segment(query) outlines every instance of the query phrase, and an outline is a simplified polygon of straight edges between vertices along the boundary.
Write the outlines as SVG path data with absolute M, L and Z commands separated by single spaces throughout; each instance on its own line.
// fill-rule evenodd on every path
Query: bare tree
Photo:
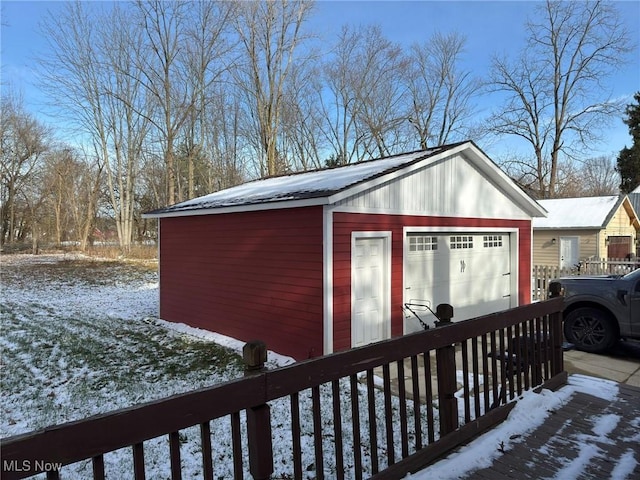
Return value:
M 588 159 L 579 166 L 579 181 L 584 187 L 583 195 L 588 196 L 614 195 L 619 193 L 620 175 L 616 170 L 616 161 L 614 157 L 602 156 Z
M 167 201 L 171 204 L 193 194 L 193 167 L 191 154 L 202 147 L 194 140 L 202 134 L 196 134 L 196 128 L 203 126 L 199 120 L 209 99 L 207 92 L 210 85 L 217 80 L 226 67 L 219 59 L 229 50 L 224 34 L 228 25 L 232 20 L 239 5 L 233 2 L 166 2 L 159 0 L 137 0 L 136 5 L 146 39 L 145 46 L 138 56 L 140 70 L 143 74 L 140 80 L 148 95 L 156 103 L 157 115 L 149 118 L 158 131 L 166 167 Z M 187 164 L 187 187 L 176 190 L 180 184 L 178 174 L 179 168 L 176 162 L 176 147 L 181 133 L 185 139 L 183 145 L 187 153 L 185 157 Z
M 282 125 L 283 133 L 279 149 L 283 152 L 285 157 L 291 159 L 289 167 L 293 170 L 306 170 L 323 167 L 322 153 L 324 145 L 321 127 L 323 121 L 318 104 L 318 97 L 316 93 L 320 88 L 319 71 L 315 68 L 306 68 L 307 64 L 300 67 L 296 66 L 292 72 L 291 79 L 285 89 L 282 119 Z
M 357 81 L 356 100 L 359 104 L 356 116 L 358 122 L 361 126 L 360 130 L 365 134 L 364 148 L 367 156 L 372 157 L 389 155 L 396 149 L 402 137 L 399 130 L 405 119 L 403 108 L 405 88 L 400 80 L 408 65 L 400 46 L 390 41 L 384 36 L 380 27 L 374 25 L 365 28 L 362 37 L 362 43 L 358 53 L 353 60 L 353 68 L 360 74 L 351 78 Z
M 357 99 L 359 87 L 358 75 L 352 62 L 357 54 L 361 43 L 362 31 L 346 26 L 342 29 L 332 54 L 323 65 L 323 82 L 316 87 L 317 92 L 320 102 L 323 135 L 326 141 L 333 151 L 332 163 L 341 165 L 350 163 L 358 158 L 358 153 L 361 140 L 361 136 L 357 130 L 357 119 L 360 105 Z
M 218 105 L 219 95 L 224 95 L 223 91 L 228 80 L 227 75 L 228 65 L 233 63 L 231 56 L 234 46 L 228 31 L 232 20 L 237 14 L 238 4 L 234 2 L 214 2 L 208 1 L 193 3 L 190 12 L 190 20 L 185 27 L 185 61 L 188 74 L 186 78 L 189 91 L 193 92 L 192 106 L 182 128 L 181 143 L 182 156 L 185 160 L 186 169 L 182 168 L 184 178 L 178 178 L 178 198 L 184 198 L 182 191 L 186 190 L 186 197 L 191 198 L 203 193 L 208 175 L 207 167 L 211 160 L 206 155 L 212 151 L 205 144 L 211 137 L 213 125 L 212 117 L 222 117 L 222 112 L 212 107 Z
M 526 141 L 534 151 L 529 173 L 537 182 L 536 188 L 543 199 L 556 196 L 559 161 L 563 153 L 570 158 L 595 139 L 604 123 L 621 108 L 607 96 L 604 82 L 614 68 L 623 62 L 630 50 L 629 36 L 612 5 L 602 2 L 547 2 L 538 9 L 539 17 L 527 25 L 529 37 L 525 51 L 515 63 L 495 57 L 491 83 L 492 90 L 506 95 L 506 103 L 490 118 L 493 133 L 517 136 Z
M 272 175 L 284 171 L 286 167 L 286 160 L 282 158 L 277 149 L 277 142 L 281 129 L 284 90 L 290 75 L 297 48 L 302 41 L 301 28 L 313 6 L 312 2 L 299 0 L 292 1 L 277 0 L 268 2 L 242 2 L 242 13 L 236 23 L 236 30 L 244 51 L 244 61 L 237 68 L 239 87 L 243 89 L 247 99 L 247 105 L 253 120 L 254 144 L 259 147 L 262 160 L 259 171 L 263 175 Z
M 187 90 L 187 68 L 183 51 L 180 46 L 186 44 L 185 29 L 188 3 L 183 1 L 165 2 L 158 0 L 138 0 L 136 4 L 139 20 L 146 38 L 136 56 L 137 66 L 142 75 L 139 80 L 144 86 L 149 97 L 153 99 L 158 109 L 158 115 L 149 118 L 157 129 L 162 147 L 167 171 L 167 199 L 170 204 L 176 203 L 176 170 L 174 144 L 193 104 L 193 92 Z
M 41 162 L 42 157 L 48 148 L 50 133 L 45 126 L 24 110 L 22 100 L 14 95 L 2 96 L 0 107 L 0 175 L 1 183 L 0 187 L 1 219 L 0 244 L 7 243 L 11 244 L 25 233 L 18 234 L 19 215 L 23 216 L 28 213 L 34 219 L 36 203 L 29 204 L 30 209 L 27 213 L 19 207 L 22 201 L 29 200 L 28 192 L 32 192 L 34 185 L 38 184 L 35 176 L 42 167 Z
M 214 87 L 210 92 L 212 100 L 205 113 L 204 118 L 207 128 L 203 129 L 203 140 L 207 162 L 206 171 L 202 172 L 203 180 L 207 192 L 213 192 L 242 183 L 245 179 L 246 162 L 243 158 L 243 139 L 241 133 L 241 128 L 244 113 L 239 92 L 231 88 L 231 83 L 221 82 Z
M 409 93 L 409 121 L 421 149 L 445 144 L 463 137 L 468 138 L 467 129 L 470 118 L 473 113 L 472 98 L 480 89 L 480 82 L 471 76 L 471 72 L 459 69 L 466 41 L 464 37 L 456 33 L 445 35 L 437 32 L 425 43 L 412 45 L 409 54 L 411 65 L 407 81 Z
M 56 245 L 60 245 L 64 240 L 67 240 L 67 234 L 70 230 L 70 213 L 68 209 L 68 202 L 72 197 L 72 190 L 70 186 L 76 172 L 76 166 L 70 150 L 66 148 L 62 148 L 53 150 L 46 158 L 46 164 L 43 182 L 45 187 L 51 194 L 49 198 L 49 207 L 53 215 L 54 225 L 54 241 Z
M 139 31 L 130 20 L 130 12 L 116 4 L 106 11 L 98 11 L 79 2 L 68 6 L 64 13 L 49 17 L 45 25 L 45 31 L 54 47 L 52 57 L 42 60 L 45 87 L 54 99 L 70 113 L 87 139 L 99 164 L 96 174 L 104 167 L 109 195 L 121 248 L 126 252 L 130 247 L 132 239 L 136 180 L 142 148 L 149 130 L 149 104 L 140 85 L 141 74 L 136 59 L 142 39 Z
M 324 63 L 323 79 L 327 88 L 319 87 L 324 136 L 333 151 L 330 164 L 344 164 L 370 157 L 387 155 L 397 148 L 404 139 L 401 128 L 406 116 L 403 105 L 405 89 L 401 80 L 408 63 L 399 46 L 388 40 L 377 25 L 358 27 L 344 26 L 331 55 Z
M 47 220 L 46 205 L 50 192 L 42 186 L 43 169 L 40 168 L 34 171 L 30 181 L 20 192 L 22 202 L 25 208 L 23 213 L 24 217 L 23 233 L 29 232 L 32 246 L 32 254 L 35 255 L 39 254 L 41 242 Z
M 53 233 L 55 243 L 59 245 L 64 241 L 72 240 L 76 242 L 82 252 L 86 250 L 96 219 L 100 189 L 102 184 L 101 167 L 95 163 L 82 158 L 71 147 L 63 146 L 51 151 L 45 159 L 46 166 L 43 174 L 42 183 L 48 194 L 46 201 L 50 215 L 53 219 Z

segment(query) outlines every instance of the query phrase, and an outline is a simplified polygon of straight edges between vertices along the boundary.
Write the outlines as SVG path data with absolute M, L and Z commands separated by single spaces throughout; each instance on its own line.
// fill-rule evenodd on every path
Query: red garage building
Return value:
M 544 210 L 518 187 L 471 141 L 334 168 L 262 179 L 148 213 L 159 220 L 160 262 L 160 318 L 218 332 L 242 340 L 263 339 L 270 350 L 302 359 L 342 350 L 421 329 L 419 320 L 404 308 L 406 303 L 426 304 L 434 309 L 438 303 L 452 303 L 457 321 L 530 302 L 532 217 L 544 216 Z M 434 320 L 425 308 L 418 315 L 428 323 Z

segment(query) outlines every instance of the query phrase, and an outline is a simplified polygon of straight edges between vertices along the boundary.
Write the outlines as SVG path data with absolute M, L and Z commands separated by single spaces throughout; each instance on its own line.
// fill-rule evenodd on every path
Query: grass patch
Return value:
M 157 271 L 146 263 L 52 259 L 44 256 L 2 261 L 2 297 L 0 303 L 2 363 L 0 405 L 2 421 L 0 432 L 3 437 L 128 406 L 242 376 L 242 360 L 237 353 L 211 342 L 171 331 L 157 324 L 154 317 L 157 310 Z

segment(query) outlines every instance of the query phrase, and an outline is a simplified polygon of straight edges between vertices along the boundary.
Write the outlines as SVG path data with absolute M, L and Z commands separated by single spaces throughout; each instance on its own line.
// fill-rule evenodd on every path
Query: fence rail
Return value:
M 579 262 L 579 264 L 572 268 L 561 268 L 557 266 L 545 266 L 537 265 L 532 267 L 532 301 L 543 300 L 548 298 L 550 281 L 561 276 L 578 275 L 620 275 L 628 273 L 640 267 L 640 259 L 610 259 L 602 258 L 600 259 L 589 259 Z
M 287 424 L 286 452 L 278 452 L 278 474 L 285 478 L 380 478 L 398 478 L 420 469 L 444 453 L 503 420 L 514 405 L 513 400 L 524 391 L 543 385 L 554 388 L 566 381 L 562 358 L 561 297 L 474 319 L 472 319 L 271 370 L 256 369 L 240 379 L 172 397 L 2 440 L 2 479 L 18 479 L 48 470 L 47 465 L 66 465 L 46 472 L 49 480 L 75 475 L 84 478 L 105 479 L 110 469 L 108 453 L 123 448 L 130 449 L 131 478 L 144 479 L 150 466 L 145 454 L 152 439 L 163 438 L 172 480 L 182 478 L 181 431 L 196 426 L 201 439 L 201 464 L 198 472 L 189 471 L 189 478 L 219 479 L 222 466 L 238 480 L 248 474 L 257 479 L 270 478 L 274 472 L 274 425 Z M 224 419 L 232 433 L 229 446 L 216 437 L 211 427 L 215 419 Z M 260 343 L 244 347 L 249 363 L 260 368 Z M 302 432 L 302 418 L 311 418 L 312 432 Z
M 588 259 L 581 262 L 580 269 L 580 274 L 592 275 L 611 274 L 626 274 L 640 267 L 640 259 L 612 259 L 602 258 L 600 259 Z

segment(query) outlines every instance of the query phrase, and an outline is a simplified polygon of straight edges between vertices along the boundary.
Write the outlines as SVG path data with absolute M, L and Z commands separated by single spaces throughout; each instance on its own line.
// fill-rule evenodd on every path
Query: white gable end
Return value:
M 339 209 L 358 209 L 372 212 L 415 215 L 518 219 L 527 220 L 531 217 L 461 154 L 456 154 L 399 177 L 393 178 L 382 184 L 339 201 L 335 206 Z

